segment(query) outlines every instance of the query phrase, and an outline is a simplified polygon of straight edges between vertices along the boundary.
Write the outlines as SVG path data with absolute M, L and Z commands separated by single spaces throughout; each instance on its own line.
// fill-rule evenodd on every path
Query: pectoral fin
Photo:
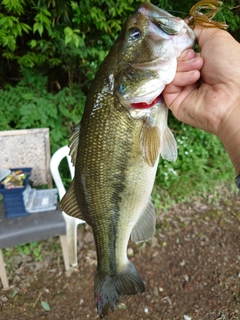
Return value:
M 84 220 L 86 220 L 83 216 L 80 210 L 78 202 L 76 197 L 74 183 L 75 185 L 75 181 L 74 178 L 68 190 L 61 200 L 60 205 L 61 209 L 67 214 L 73 217 L 78 218 Z
M 145 121 L 142 128 L 140 136 L 140 148 L 142 152 L 142 155 L 145 161 L 149 166 L 153 167 L 155 164 L 158 158 L 160 151 L 160 131 L 158 127 L 153 125 L 147 120 L 145 120 Z
M 149 199 L 149 201 L 145 209 L 142 213 L 132 231 L 131 235 L 131 239 L 133 242 L 137 242 L 151 239 L 154 235 L 155 231 L 156 219 L 156 215 L 154 206 L 151 199 Z
M 177 148 L 177 144 L 175 139 L 170 129 L 167 127 L 164 132 L 162 137 L 161 138 L 161 148 L 160 153 L 163 159 L 174 162 L 176 161 L 178 153 Z

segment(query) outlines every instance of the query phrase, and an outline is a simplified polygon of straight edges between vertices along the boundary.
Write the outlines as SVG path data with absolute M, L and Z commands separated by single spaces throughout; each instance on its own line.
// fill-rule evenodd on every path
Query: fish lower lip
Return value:
M 161 66 L 161 69 L 169 69 L 169 61 L 168 57 L 159 57 L 151 61 L 140 63 L 132 63 L 130 64 L 133 68 L 141 70 L 158 70 Z
M 152 103 L 149 104 L 145 102 L 133 103 L 131 103 L 131 106 L 136 109 L 148 109 L 152 107 L 158 102 L 160 101 L 160 95 L 156 97 L 152 102 Z

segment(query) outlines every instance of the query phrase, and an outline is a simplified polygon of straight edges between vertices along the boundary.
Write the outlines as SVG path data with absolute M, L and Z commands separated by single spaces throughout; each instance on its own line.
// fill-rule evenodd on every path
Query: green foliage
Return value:
M 218 20 L 227 21 L 225 22 L 229 25 L 228 30 L 230 32 L 239 31 L 240 25 L 240 16 L 237 14 L 235 14 L 233 9 L 236 5 L 236 1 L 230 0 L 223 2 L 223 8 L 218 14 L 217 18 Z M 234 34 L 233 35 L 234 37 Z
M 41 261 L 42 260 L 41 245 L 41 244 L 35 241 L 28 244 L 18 245 L 16 248 L 18 252 L 25 255 L 29 255 L 31 254 L 33 255 L 35 260 L 37 261 Z
M 46 90 L 47 77 L 40 74 L 34 74 L 34 72 L 28 69 L 22 69 L 23 78 L 15 87 L 7 86 L 5 90 L 0 90 L 0 128 L 3 130 L 8 130 L 13 128 L 18 129 L 49 127 L 51 134 L 51 141 L 52 151 L 54 151 L 60 147 L 68 143 L 69 134 L 72 126 L 78 123 L 82 114 L 85 101 L 85 96 L 75 83 L 71 90 L 67 87 L 53 95 Z
M 0 4 L 0 89 L 0 130 L 46 127 L 50 127 L 52 152 L 67 143 L 71 127 L 80 121 L 89 86 L 97 70 L 119 33 L 124 22 L 139 5 L 142 0 L 135 1 L 131 0 L 85 0 L 81 1 L 47 0 L 2 0 Z M 232 178 L 233 172 L 229 159 L 217 138 L 198 130 L 179 124 L 175 119 L 174 128 L 179 147 L 179 156 L 177 162 L 173 164 L 165 161 L 160 162 L 157 178 L 154 198 L 156 203 L 170 203 L 174 198 L 177 202 L 182 199 L 193 190 L 206 193 L 216 183 L 220 180 Z M 153 0 L 152 3 L 180 17 L 188 15 L 189 9 L 197 2 L 194 0 L 183 0 L 179 1 L 165 0 Z M 229 0 L 224 2 L 224 8 L 218 16 L 218 20 L 225 20 L 230 26 L 229 30 L 234 32 L 238 38 L 240 17 L 231 10 L 236 5 L 236 1 Z
M 21 67 L 39 69 L 49 75 L 48 82 L 52 90 L 56 91 L 58 87 L 68 86 L 71 90 L 72 83 L 78 83 L 83 92 L 87 93 L 88 88 L 97 70 L 120 31 L 123 23 L 139 5 L 142 0 L 135 1 L 131 0 L 110 0 L 106 1 L 100 0 L 69 1 L 57 0 L 53 1 L 43 0 L 37 2 L 32 0 L 5 0 L 0 3 L 0 52 L 1 56 L 0 65 L 2 73 L 15 79 L 19 77 Z M 187 15 L 195 0 L 186 0 L 176 1 L 164 0 L 156 1 L 151 1 L 158 6 L 182 17 Z M 229 0 L 224 2 L 224 6 L 219 16 L 219 20 L 225 20 L 230 26 L 230 32 L 239 28 L 239 16 L 233 14 L 232 9 L 237 1 Z
M 55 1 L 42 0 L 37 2 L 28 0 L 4 0 L 0 5 L 1 12 L 0 17 L 0 53 L 3 58 L 2 63 L 2 67 L 7 75 L 9 69 L 6 60 L 15 64 L 16 68 L 10 70 L 12 74 L 19 76 L 20 67 L 40 69 L 48 74 L 51 69 L 51 80 L 49 77 L 50 85 L 56 90 L 55 83 L 60 87 L 69 86 L 70 90 L 73 83 L 78 83 L 82 90 L 86 92 L 90 82 L 93 78 L 99 65 L 103 60 L 118 34 L 124 21 L 131 14 L 141 1 L 125 0 L 109 1 L 98 0 L 73 2 L 75 1 L 63 1 L 59 0 Z M 64 77 L 58 77 L 62 72 L 64 72 Z
M 234 8 L 238 7 L 238 1 L 230 0 L 224 0 L 226 1 L 222 1 L 222 4 L 221 9 L 217 14 L 214 19 L 219 21 L 223 21 L 229 25 L 229 27 L 228 31 L 232 32 L 235 31 L 240 28 L 240 17 L 239 15 L 234 13 Z M 191 0 L 171 1 L 167 0 L 153 1 L 155 0 L 151 1 L 151 2 L 177 16 L 184 18 L 188 15 L 190 8 L 198 2 L 197 0 Z M 203 13 L 203 8 L 202 11 Z
M 3 0 L 2 3 L 5 7 L 8 12 L 13 12 L 19 15 L 21 15 L 24 11 L 22 4 L 24 4 L 24 1 L 22 0 Z
M 219 139 L 215 136 L 198 129 L 189 126 L 184 124 L 175 123 L 173 127 L 174 134 L 178 145 L 178 158 L 176 162 L 172 163 L 161 159 L 159 165 L 156 180 L 154 194 L 155 204 L 161 207 L 166 207 L 173 203 L 187 200 L 192 196 L 200 193 L 202 195 L 213 191 L 216 186 L 224 182 L 228 182 L 233 184 L 234 170 L 231 162 L 226 152 Z

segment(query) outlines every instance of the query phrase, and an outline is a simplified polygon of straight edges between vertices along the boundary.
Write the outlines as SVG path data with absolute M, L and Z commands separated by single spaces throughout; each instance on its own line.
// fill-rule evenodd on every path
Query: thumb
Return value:
M 194 33 L 196 37 L 197 42 L 200 48 L 201 49 L 206 42 L 210 41 L 217 36 L 222 35 L 228 32 L 215 27 L 205 27 L 205 28 L 198 25 L 194 27 Z

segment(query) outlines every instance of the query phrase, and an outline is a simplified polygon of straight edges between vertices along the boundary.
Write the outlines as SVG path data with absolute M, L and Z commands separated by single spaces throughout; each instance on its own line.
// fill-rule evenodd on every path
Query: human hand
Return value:
M 190 50 L 184 52 L 179 59 L 177 74 L 173 82 L 166 87 L 163 93 L 165 101 L 168 106 L 179 120 L 219 136 L 226 119 L 236 106 L 239 106 L 240 90 L 240 44 L 232 38 L 230 34 L 225 31 L 214 28 L 203 28 L 197 27 L 194 30 L 202 53 L 199 57 Z M 195 83 L 200 77 L 199 70 L 202 66 L 200 83 Z
M 176 117 L 181 121 L 191 125 L 195 127 L 198 127 L 197 123 L 193 123 L 187 116 L 181 114 L 182 110 L 181 110 L 184 106 L 185 99 L 195 90 L 198 88 L 198 81 L 201 75 L 200 72 L 203 66 L 204 61 L 202 57 L 192 49 L 187 49 L 182 53 L 178 59 L 177 72 L 173 81 L 164 88 L 163 95 L 164 99 L 167 105 L 172 111 Z
M 236 168 L 237 167 L 236 162 L 240 162 L 240 152 L 232 151 L 236 148 L 238 140 L 238 149 L 240 144 L 240 49 L 240 45 L 228 32 L 214 28 L 206 28 L 196 27 L 194 30 L 201 51 L 200 56 L 192 54 L 193 59 L 183 55 L 179 58 L 177 74 L 173 82 L 166 87 L 163 93 L 164 99 L 166 103 L 176 117 L 181 121 L 216 135 L 221 139 L 229 154 Z M 201 77 L 199 81 L 200 73 L 201 69 Z

